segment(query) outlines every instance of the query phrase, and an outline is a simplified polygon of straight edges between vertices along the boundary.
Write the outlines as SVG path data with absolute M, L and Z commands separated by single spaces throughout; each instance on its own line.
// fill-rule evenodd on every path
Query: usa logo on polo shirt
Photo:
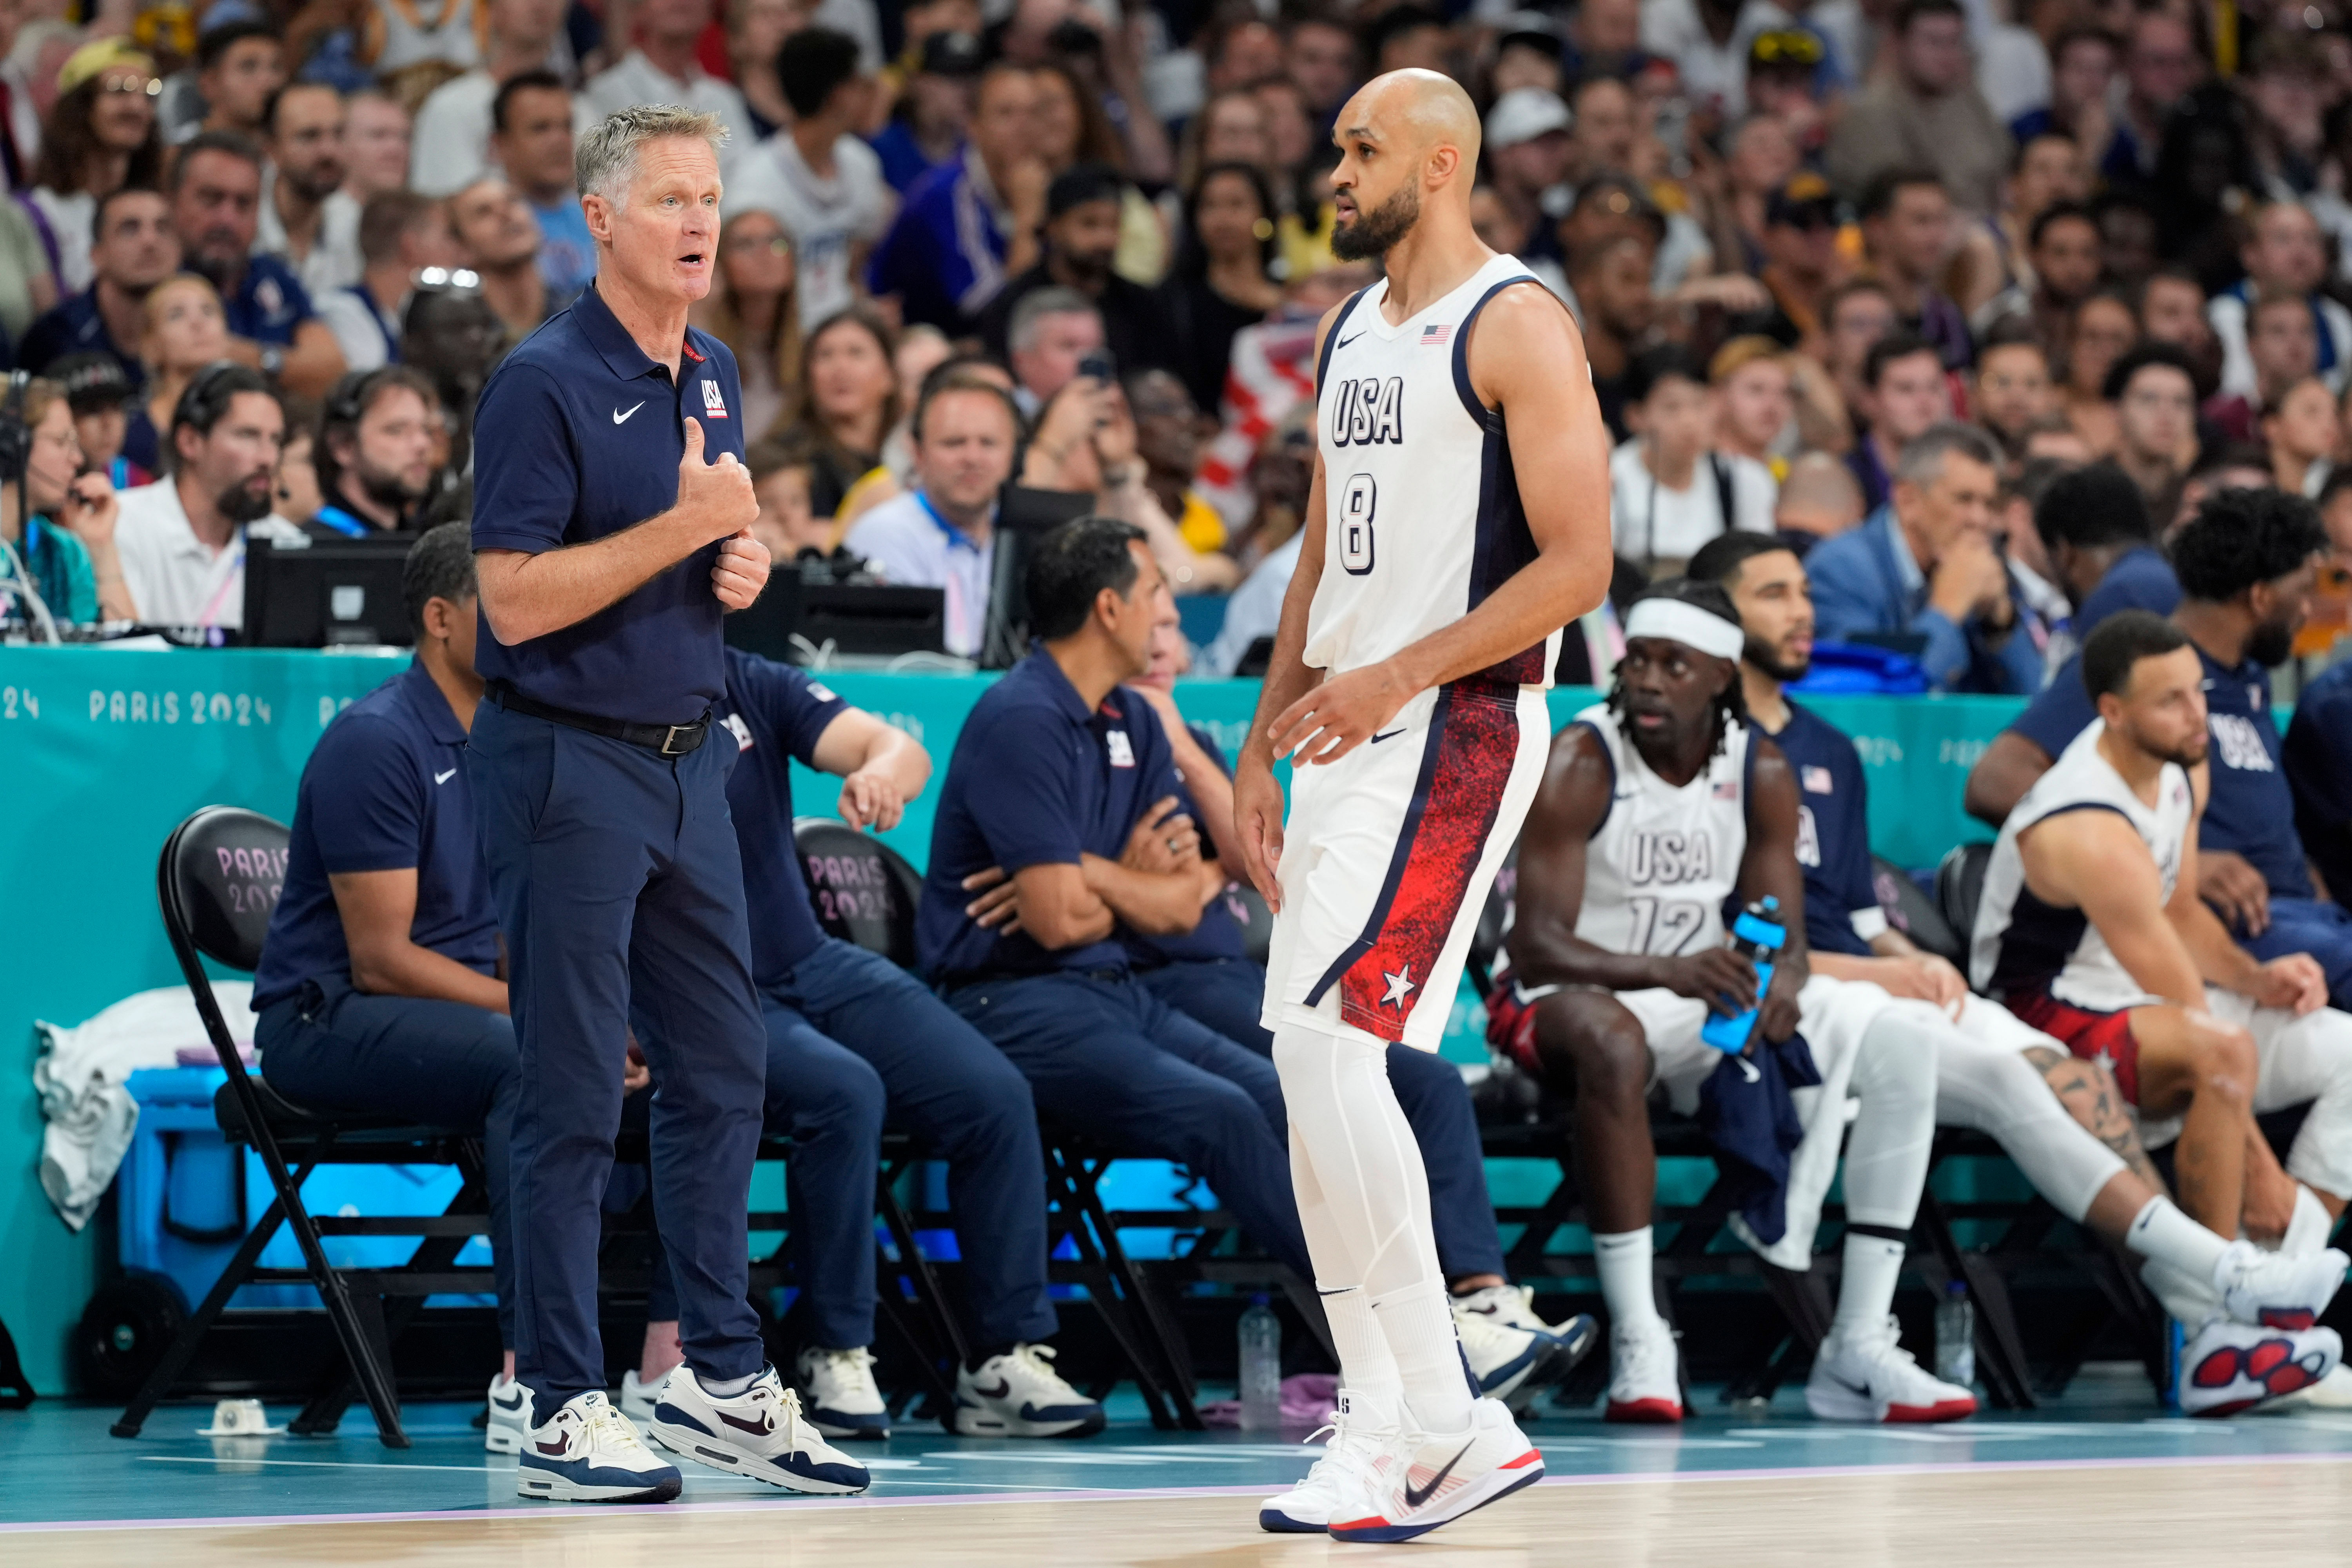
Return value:
M 1106 743 L 1110 765 L 1115 768 L 1132 768 L 1137 766 L 1129 733 L 1121 728 L 1106 731 Z
M 717 382 L 705 380 L 701 384 L 706 417 L 716 419 L 726 419 L 729 416 L 723 402 L 720 389 Z
M 1830 769 L 1817 765 L 1806 765 L 1801 770 L 1801 775 L 1803 789 L 1808 792 L 1826 795 L 1833 793 L 1833 778 Z

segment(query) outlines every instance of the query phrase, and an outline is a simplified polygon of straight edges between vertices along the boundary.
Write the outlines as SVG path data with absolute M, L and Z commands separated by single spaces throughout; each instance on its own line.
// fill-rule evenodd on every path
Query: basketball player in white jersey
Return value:
M 2324 1246 L 2352 1190 L 2352 1017 L 2327 1007 L 2325 973 L 2307 954 L 2256 962 L 2197 896 L 2197 818 L 2202 805 L 2207 723 L 2201 660 L 2177 626 L 2136 610 L 2103 621 L 2084 647 L 2082 678 L 2100 713 L 2007 817 L 1988 869 L 1971 947 L 1971 981 L 2080 1056 L 2106 1059 L 2152 1143 L 2176 1135 L 2182 1206 L 2210 1228 L 2276 1238 L 2282 1253 L 2315 1255 L 2340 1283 L 2346 1259 Z M 2336 1332 L 2310 1326 L 2315 1311 L 2267 1313 L 2268 1330 L 2184 1321 L 2192 1337 L 2181 1359 L 2179 1399 L 2194 1414 L 2222 1415 L 2325 1379 L 2341 1355 Z M 2308 1101 L 2311 1105 L 2283 1172 L 2252 1117 Z
M 1576 1097 L 1577 1166 L 1612 1326 L 1612 1373 L 1607 1413 L 1613 1420 L 1676 1421 L 1684 1415 L 1675 1341 L 1654 1306 L 1650 1223 L 1656 1170 L 1645 1093 L 1656 1082 L 1686 1114 L 1727 1055 L 1701 1037 L 1709 1014 L 1759 1009 L 1753 1033 L 1775 1046 L 1801 1028 L 1820 1086 L 1795 1091 L 1806 1136 L 1790 1158 L 1780 1237 L 1734 1219 L 1734 1227 L 1755 1251 L 1787 1268 L 1809 1268 L 1821 1204 L 1837 1170 L 1847 1100 L 1861 1101 L 1845 1150 L 1843 1271 L 1833 1323 L 1816 1355 L 1806 1400 L 1818 1417 L 1864 1421 L 1947 1421 L 1974 1414 L 1970 1392 L 1930 1376 L 1900 1349 L 1890 1308 L 1933 1142 L 1936 1058 L 1931 1012 L 1895 1005 L 1882 989 L 1808 973 L 1796 780 L 1779 747 L 1746 726 L 1738 666 L 1744 634 L 1722 588 L 1680 578 L 1653 587 L 1632 606 L 1614 690 L 1559 733 L 1519 847 L 1517 891 L 1508 949 L 1517 1002 L 1533 1009 L 1531 1068 Z M 1726 948 L 1723 909 L 1735 893 L 1743 905 L 1775 897 L 1788 939 L 1760 998 L 1750 962 Z
M 1690 563 L 1693 576 L 1725 588 L 1744 627 L 1741 677 L 1749 728 L 1774 740 L 1801 777 L 1798 859 L 1804 871 L 1809 962 L 1812 973 L 1874 984 L 1927 1017 L 1937 1036 L 1937 1121 L 1991 1134 L 2060 1214 L 2147 1259 L 2144 1279 L 2171 1315 L 2195 1329 L 2224 1315 L 2245 1324 L 2323 1311 L 2345 1278 L 2342 1254 L 2286 1256 L 2219 1235 L 2190 1219 L 2168 1196 L 2107 1069 L 2013 1016 L 2000 1004 L 1972 994 L 1956 968 L 1887 929 L 1868 874 L 1866 779 L 1850 741 L 1788 697 L 1783 684 L 1805 676 L 1812 648 L 1812 615 L 1804 566 L 1775 536 L 1732 532 L 1707 543 Z
M 1426 1173 L 1384 1070 L 1388 1044 L 1437 1047 L 1486 892 L 1534 794 L 1549 729 L 1544 700 L 1560 627 L 1598 605 L 1610 574 L 1606 444 L 1580 336 L 1566 310 L 1514 258 L 1491 252 L 1473 234 L 1468 205 L 1480 147 L 1480 121 L 1460 85 L 1433 72 L 1403 69 L 1369 82 L 1338 115 L 1335 251 L 1345 258 L 1382 258 L 1386 278 L 1332 310 L 1318 331 L 1318 452 L 1300 557 L 1286 595 L 1263 698 L 1234 780 L 1236 824 L 1250 877 L 1276 911 L 1264 1011 L 1289 1112 L 1298 1207 L 1342 1367 L 1340 1430 L 1307 1482 L 1261 1510 L 1263 1526 L 1379 1542 L 1414 1537 L 1540 1478 L 1542 1460 L 1499 1402 L 1476 1397 L 1465 1371 L 1431 1233 Z M 1297 764 L 1288 826 L 1272 763 L 1286 754 Z

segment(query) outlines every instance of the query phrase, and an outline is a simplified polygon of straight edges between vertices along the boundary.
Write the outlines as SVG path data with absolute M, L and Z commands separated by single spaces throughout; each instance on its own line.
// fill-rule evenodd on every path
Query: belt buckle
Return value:
M 693 747 L 675 744 L 681 734 L 692 731 L 695 725 L 669 725 L 658 750 L 658 754 L 665 757 L 675 757 L 687 754 Z

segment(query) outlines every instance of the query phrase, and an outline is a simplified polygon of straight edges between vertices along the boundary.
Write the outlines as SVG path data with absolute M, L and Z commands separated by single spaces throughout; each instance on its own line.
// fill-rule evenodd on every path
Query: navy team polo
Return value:
M 740 750 L 726 787 L 729 807 L 740 839 L 754 983 L 764 988 L 784 984 L 792 970 L 822 943 L 825 935 L 816 922 L 793 834 L 792 760 L 814 768 L 814 751 L 824 732 L 850 705 L 793 667 L 730 648 L 726 650 L 726 690 L 713 710 L 713 721 Z
M 591 287 L 527 338 L 494 372 L 478 403 L 472 540 L 476 549 L 537 553 L 618 533 L 674 506 L 687 417 L 701 421 L 707 461 L 744 451 L 738 367 L 722 342 L 688 327 L 678 380 L 646 355 Z M 698 720 L 724 691 L 720 606 L 709 581 L 719 545 L 713 542 L 585 621 L 512 647 L 499 644 L 484 616 L 478 638 L 477 668 L 541 703 L 618 721 L 682 725 Z
M 917 936 L 926 974 L 949 987 L 998 976 L 1129 968 L 1119 927 L 1099 942 L 1051 952 L 1023 931 L 1005 938 L 982 928 L 963 912 L 973 896 L 960 886 L 963 879 L 995 865 L 1011 874 L 1035 864 L 1078 864 L 1084 853 L 1118 860 L 1136 821 L 1150 804 L 1182 788 L 1160 719 L 1143 698 L 1117 687 L 1098 709 L 1090 709 L 1042 647 L 1017 665 L 979 699 L 959 733 L 938 805 Z
M 1799 785 L 1800 815 L 1796 857 L 1802 869 L 1807 945 L 1813 952 L 1871 957 L 1868 939 L 1854 925 L 1857 915 L 1874 931 L 1885 929 L 1885 916 L 1878 901 L 1869 848 L 1866 776 L 1855 747 L 1847 736 L 1796 702 L 1788 701 L 1788 725 L 1769 736 L 1780 749 Z M 1726 921 L 1737 918 L 1737 891 L 1726 906 Z
M 333 875 L 415 868 L 418 877 L 411 940 L 488 976 L 496 974 L 499 935 L 463 754 L 468 735 L 420 660 L 344 710 L 329 725 L 305 765 L 299 786 L 283 889 L 268 931 L 252 995 L 257 1013 L 322 976 L 349 977 L 350 961 L 344 929 L 328 879 Z
M 1198 924 L 1191 932 L 1149 937 L 1122 925 L 1118 934 L 1139 969 L 1165 963 L 1246 959 L 1247 948 L 1244 931 L 1221 892 L 1203 906 Z M 1200 855 L 1213 862 L 1217 858 L 1215 844 L 1208 829 L 1205 814 L 1189 788 L 1181 783 L 1181 772 L 1175 791 L 1179 810 L 1191 817 L 1201 837 Z M 1203 727 L 1187 724 L 1191 736 L 1229 780 L 1233 770 L 1213 735 Z M 1145 809 L 1160 797 L 1154 796 L 1140 803 Z M 1239 868 L 1225 868 L 1230 876 L 1239 874 Z

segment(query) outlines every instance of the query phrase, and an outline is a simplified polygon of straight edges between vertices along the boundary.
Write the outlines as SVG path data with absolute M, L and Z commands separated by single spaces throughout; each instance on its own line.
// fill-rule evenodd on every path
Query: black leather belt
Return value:
M 515 690 L 509 683 L 500 680 L 488 683 L 486 695 L 502 709 L 646 748 L 671 759 L 689 753 L 704 743 L 710 727 L 709 715 L 686 725 L 662 725 L 634 722 L 582 713 L 537 701 Z

